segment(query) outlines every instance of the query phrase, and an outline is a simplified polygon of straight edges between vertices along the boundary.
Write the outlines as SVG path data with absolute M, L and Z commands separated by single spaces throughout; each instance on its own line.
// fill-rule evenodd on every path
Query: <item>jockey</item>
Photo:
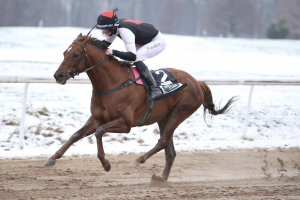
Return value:
M 157 55 L 163 51 L 166 46 L 166 42 L 164 38 L 160 32 L 152 25 L 147 23 L 135 21 L 128 19 L 118 19 L 117 15 L 112 11 L 104 11 L 98 18 L 96 27 L 102 30 L 102 32 L 106 37 L 105 41 L 108 43 L 108 46 L 114 41 L 117 36 L 122 39 L 125 45 L 127 52 L 123 52 L 116 50 L 106 49 L 106 55 L 113 55 L 122 59 L 129 61 L 133 61 L 136 68 L 140 73 L 142 77 L 146 80 L 150 87 L 150 99 L 154 99 L 162 95 L 162 91 L 158 88 L 155 80 L 150 72 L 148 68 L 144 63 L 145 59 L 151 58 Z

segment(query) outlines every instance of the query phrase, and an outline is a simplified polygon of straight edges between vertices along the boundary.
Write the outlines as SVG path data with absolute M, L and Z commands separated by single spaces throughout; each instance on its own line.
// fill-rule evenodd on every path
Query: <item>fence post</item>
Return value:
M 247 126 L 248 126 L 249 114 L 251 103 L 252 94 L 254 85 L 251 85 L 251 86 L 248 98 L 247 109 L 245 116 L 243 131 L 243 138 L 246 138 Z
M 25 116 L 26 112 L 26 107 L 27 91 L 29 83 L 25 83 L 23 96 L 22 103 L 22 112 L 20 125 L 19 132 L 19 148 L 22 149 L 23 149 L 24 133 Z

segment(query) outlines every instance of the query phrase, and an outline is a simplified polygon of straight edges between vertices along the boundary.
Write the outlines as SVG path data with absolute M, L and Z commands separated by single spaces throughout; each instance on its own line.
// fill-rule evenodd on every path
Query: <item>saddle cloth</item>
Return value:
M 158 87 L 160 88 L 163 93 L 163 95 L 155 99 L 155 101 L 160 100 L 167 97 L 177 93 L 183 89 L 187 86 L 187 83 L 179 83 L 176 81 L 178 80 L 173 77 L 172 73 L 168 71 L 163 69 L 158 69 L 160 70 L 151 70 L 151 72 L 156 82 Z M 149 95 L 149 87 L 146 81 L 141 77 L 142 78 L 137 81 L 136 80 L 136 84 L 143 85 L 148 95 Z M 135 77 L 135 79 L 139 77 L 140 77 L 140 73 L 137 71 L 135 67 L 131 67 L 132 71 L 133 70 Z

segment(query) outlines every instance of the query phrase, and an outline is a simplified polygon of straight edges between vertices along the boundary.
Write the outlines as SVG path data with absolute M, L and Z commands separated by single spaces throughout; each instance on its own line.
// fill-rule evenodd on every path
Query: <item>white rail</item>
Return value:
M 210 85 L 300 85 L 300 78 L 284 78 L 280 77 L 266 78 L 243 78 L 229 77 L 225 78 L 207 77 L 193 76 L 199 81 L 203 81 Z M 54 78 L 51 76 L 22 76 L 4 75 L 0 75 L 0 83 L 56 83 Z M 76 79 L 72 79 L 68 80 L 68 83 L 77 84 L 90 84 L 90 80 L 86 77 L 76 77 Z
M 300 85 L 300 78 L 283 78 L 279 77 L 269 78 L 232 78 L 226 77 L 228 78 L 204 77 L 194 77 L 199 81 L 203 81 L 210 85 L 251 85 L 250 90 L 248 98 L 247 109 L 245 115 L 245 119 L 243 129 L 243 136 L 245 139 L 247 130 L 248 123 L 248 119 L 250 110 L 252 94 L 254 85 Z M 20 125 L 20 129 L 19 136 L 20 140 L 19 147 L 23 149 L 24 131 L 25 117 L 26 105 L 27 91 L 29 83 L 56 83 L 52 76 L 21 76 L 5 75 L 7 76 L 0 75 L 0 83 L 25 83 L 24 89 L 24 93 L 22 103 L 22 116 Z M 90 84 L 90 80 L 86 77 L 76 77 L 76 79 L 71 79 L 67 82 L 70 84 Z

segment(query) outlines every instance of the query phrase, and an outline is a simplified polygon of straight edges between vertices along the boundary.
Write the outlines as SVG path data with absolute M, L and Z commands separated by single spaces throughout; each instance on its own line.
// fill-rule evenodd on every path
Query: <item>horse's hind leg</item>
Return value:
M 70 146 L 82 138 L 87 136 L 95 132 L 96 128 L 100 125 L 94 122 L 93 117 L 90 117 L 89 119 L 83 127 L 72 135 L 66 143 L 53 155 L 45 162 L 44 166 L 54 166 L 56 160 L 61 158 L 66 151 L 67 151 Z
M 181 123 L 193 113 L 193 110 L 197 109 L 199 106 L 197 108 L 191 107 L 185 107 L 180 104 L 173 109 L 173 110 L 169 117 L 164 130 L 161 137 L 158 141 L 154 148 L 153 147 L 150 151 L 143 155 L 139 157 L 136 161 L 137 165 L 145 162 L 150 157 L 163 149 L 168 148 L 172 148 L 167 146 L 172 146 L 173 144 L 172 140 L 173 134 L 175 130 L 179 125 Z M 167 177 L 172 165 L 167 165 L 164 173 Z M 173 152 L 170 149 L 166 151 Z M 168 161 L 172 160 L 173 159 L 169 159 Z M 169 152 L 168 155 L 170 154 Z
M 171 137 L 168 143 L 168 145 L 165 149 L 165 158 L 166 162 L 165 167 L 163 173 L 163 180 L 167 181 L 169 175 L 174 161 L 176 156 L 176 153 L 173 142 L 173 137 Z M 166 119 L 159 122 L 158 123 L 160 131 L 160 132 L 161 137 L 165 129 L 165 127 L 167 123 L 167 119 Z
M 176 153 L 173 142 L 173 138 L 171 138 L 169 142 L 167 147 L 165 149 L 165 156 L 166 162 L 165 167 L 163 173 L 163 180 L 167 181 L 168 178 L 174 161 L 176 156 Z

